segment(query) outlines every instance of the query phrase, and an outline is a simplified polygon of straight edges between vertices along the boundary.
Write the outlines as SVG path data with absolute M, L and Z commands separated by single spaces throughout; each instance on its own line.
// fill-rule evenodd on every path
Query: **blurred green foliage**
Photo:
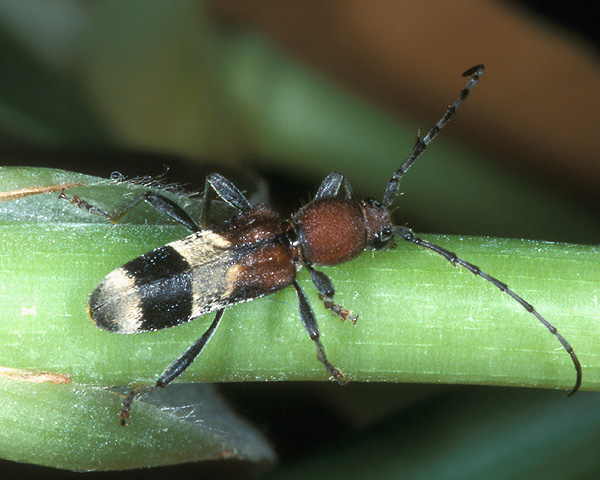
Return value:
M 233 165 L 248 161 L 262 171 L 315 184 L 333 169 L 345 173 L 358 194 L 380 198 L 386 181 L 410 149 L 421 125 L 382 110 L 296 60 L 253 30 L 215 22 L 203 3 L 190 0 L 75 2 L 57 0 L 41 3 L 14 0 L 0 4 L 0 52 L 4 68 L 0 80 L 0 133 L 6 151 L 4 164 L 25 165 L 19 152 L 45 166 L 45 153 L 127 148 L 184 155 L 191 161 L 209 158 Z M 2 367 L 44 370 L 71 375 L 72 385 L 19 383 L 3 373 L 0 455 L 17 461 L 79 470 L 139 467 L 211 458 L 273 459 L 273 450 L 263 438 L 225 410 L 222 423 L 208 424 L 220 416 L 206 413 L 225 408 L 217 398 L 185 396 L 184 404 L 200 406 L 194 415 L 164 399 L 160 409 L 140 401 L 130 430 L 117 426 L 118 395 L 96 387 L 123 384 L 133 379 L 150 381 L 201 332 L 204 319 L 174 330 L 127 338 L 101 333 L 86 319 L 86 296 L 103 275 L 133 256 L 185 233 L 157 218 L 146 226 L 134 222 L 112 229 L 48 194 L 0 203 L 3 253 L 0 286 Z M 490 285 L 406 244 L 396 250 L 328 270 L 344 303 L 362 315 L 356 328 L 319 314 L 328 356 L 356 380 L 434 382 L 440 381 L 570 388 L 574 375 L 567 355 L 543 327 Z M 464 388 L 449 394 L 428 388 L 423 402 L 410 387 L 357 398 L 350 387 L 327 404 L 330 416 L 347 410 L 347 425 L 356 427 L 368 412 L 381 411 L 380 423 L 368 423 L 341 447 L 327 445 L 300 465 L 279 470 L 283 479 L 310 471 L 321 476 L 413 478 L 576 478 L 598 472 L 598 459 L 588 446 L 597 444 L 598 395 L 586 392 L 568 400 L 554 392 Z M 596 219 L 574 201 L 492 165 L 484 155 L 452 142 L 450 126 L 405 179 L 397 219 L 433 232 L 494 235 L 576 242 L 594 242 L 600 230 Z M 450 237 L 433 238 L 506 281 L 547 315 L 574 345 L 584 368 L 584 388 L 597 389 L 598 251 L 593 247 Z M 299 325 L 293 292 L 285 292 L 232 309 L 210 348 L 185 377 L 189 380 L 325 379 L 314 357 L 314 348 Z M 18 183 L 0 169 L 0 192 L 39 184 L 48 172 L 23 169 Z M 100 184 L 83 192 L 110 205 L 119 200 L 110 183 Z M 104 165 L 83 163 L 84 153 L 71 155 L 71 171 L 98 171 Z M 52 182 L 70 181 L 78 175 L 53 172 Z M 459 73 L 470 65 L 457 65 L 456 91 L 464 85 Z M 306 431 L 318 431 L 318 420 L 305 419 Z M 476 101 L 477 90 L 485 87 L 485 76 L 467 103 Z M 321 443 L 317 436 L 302 447 Z M 317 312 L 320 302 L 310 293 Z

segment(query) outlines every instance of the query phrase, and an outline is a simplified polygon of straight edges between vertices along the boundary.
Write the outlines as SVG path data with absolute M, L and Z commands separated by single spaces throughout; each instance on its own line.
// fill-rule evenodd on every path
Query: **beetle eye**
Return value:
M 393 237 L 393 233 L 391 228 L 386 227 L 376 234 L 372 246 L 374 249 L 379 250 L 383 249 L 389 246 L 390 241 Z
M 393 235 L 392 229 L 390 227 L 386 227 L 381 231 L 379 236 L 380 236 L 381 241 L 387 244 L 392 239 Z

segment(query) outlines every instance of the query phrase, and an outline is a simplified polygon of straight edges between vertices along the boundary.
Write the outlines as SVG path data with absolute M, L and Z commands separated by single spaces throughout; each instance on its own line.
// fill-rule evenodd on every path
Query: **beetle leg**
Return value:
M 213 200 L 218 197 L 236 209 L 240 212 L 245 212 L 251 209 L 251 205 L 245 197 L 233 183 L 218 173 L 214 173 L 206 177 L 205 184 L 204 194 L 202 202 L 202 212 L 200 220 L 200 224 L 205 228 L 210 225 L 209 214 L 211 205 Z
M 190 367 L 195 360 L 212 337 L 218 326 L 222 318 L 225 309 L 220 309 L 217 312 L 213 321 L 210 326 L 202 336 L 195 342 L 177 359 L 168 366 L 161 375 L 154 386 L 141 386 L 137 384 L 130 384 L 128 396 L 124 399 L 121 410 L 120 417 L 121 425 L 128 425 L 127 421 L 130 416 L 130 409 L 132 404 L 136 397 L 143 393 L 150 393 L 159 388 L 163 388 L 182 375 L 185 370 Z
M 347 309 L 341 305 L 335 303 L 334 300 L 335 291 L 331 280 L 327 275 L 320 271 L 315 269 L 311 265 L 305 264 L 305 266 L 310 273 L 312 282 L 319 292 L 319 296 L 327 309 L 330 309 L 333 313 L 344 321 L 350 321 L 355 325 L 358 319 L 358 314 L 353 314 Z
M 340 384 L 344 384 L 348 381 L 342 372 L 330 363 L 327 358 L 322 344 L 320 340 L 320 334 L 315 316 L 305 293 L 295 279 L 292 283 L 297 292 L 299 301 L 299 309 L 302 322 L 310 338 L 315 342 L 317 349 L 317 357 L 324 365 L 330 376 Z
M 322 198 L 335 197 L 339 195 L 340 188 L 343 186 L 345 193 L 343 198 L 349 199 L 353 199 L 353 192 L 349 181 L 341 174 L 337 172 L 332 172 L 322 182 L 315 196 L 315 200 Z
M 91 214 L 101 216 L 105 218 L 114 224 L 118 223 L 126 214 L 138 205 L 141 201 L 145 201 L 161 212 L 171 217 L 192 231 L 197 231 L 201 230 L 197 223 L 178 205 L 171 200 L 161 195 L 151 191 L 147 191 L 142 194 L 135 197 L 131 200 L 109 213 L 95 206 L 90 204 L 76 195 L 71 196 L 66 195 L 63 190 L 58 198 L 67 200 L 72 204 L 87 211 Z

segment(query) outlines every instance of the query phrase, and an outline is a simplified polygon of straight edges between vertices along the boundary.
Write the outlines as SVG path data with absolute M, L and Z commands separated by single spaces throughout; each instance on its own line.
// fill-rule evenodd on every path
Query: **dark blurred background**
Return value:
M 418 132 L 425 134 L 466 83 L 459 75 L 473 64 L 484 63 L 488 71 L 458 114 L 403 181 L 396 220 L 421 232 L 512 237 L 596 244 L 600 235 L 598 216 L 600 176 L 599 148 L 600 88 L 597 29 L 588 11 L 562 4 L 465 0 L 460 2 L 406 1 L 301 2 L 265 0 L 248 3 L 227 0 L 195 1 L 44 1 L 3 0 L 0 4 L 0 152 L 3 165 L 60 168 L 108 177 L 115 170 L 127 176 L 163 174 L 193 190 L 202 188 L 204 175 L 214 170 L 224 171 L 234 182 L 258 174 L 268 181 L 272 202 L 285 216 L 306 202 L 327 173 L 335 169 L 346 175 L 359 195 L 381 198 L 387 179 L 409 153 Z M 344 395 L 329 393 L 335 386 L 292 385 L 224 385 L 231 402 L 272 437 L 284 462 L 328 445 L 365 424 L 342 415 L 335 405 Z M 245 477 L 253 468 L 208 464 L 156 470 L 156 475 Z M 48 469 L 5 463 L 7 478 L 39 472 L 46 476 Z M 381 397 L 401 399 L 407 388 L 393 385 L 377 387 Z M 369 386 L 352 387 L 351 399 Z M 477 395 L 477 389 L 465 389 L 465 396 Z M 446 395 L 432 389 L 430 395 Z

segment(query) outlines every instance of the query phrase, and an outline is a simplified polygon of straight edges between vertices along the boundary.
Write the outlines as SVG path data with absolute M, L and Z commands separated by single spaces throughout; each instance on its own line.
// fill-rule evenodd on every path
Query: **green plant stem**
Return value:
M 316 310 L 328 358 L 354 381 L 466 383 L 570 388 L 576 375 L 568 355 L 550 333 L 530 314 L 494 286 L 460 268 L 455 269 L 438 256 L 403 242 L 390 252 L 366 253 L 350 263 L 323 269 L 335 282 L 338 301 L 361 316 L 356 326 L 340 322 L 322 307 L 305 272 L 298 274 Z M 161 371 L 202 333 L 212 318 L 212 314 L 182 326 L 150 333 L 125 336 L 100 331 L 87 317 L 87 297 L 102 277 L 131 258 L 186 234 L 180 227 L 164 225 L 108 225 L 100 223 L 12 223 L 0 226 L 3 248 L 0 334 L 4 343 L 0 364 L 7 367 L 69 373 L 77 383 L 107 386 L 139 381 L 153 382 Z M 573 346 L 584 367 L 583 389 L 598 389 L 600 380 L 595 360 L 600 338 L 597 327 L 600 314 L 597 304 L 600 280 L 597 264 L 600 250 L 596 247 L 513 240 L 432 236 L 425 237 L 447 247 L 510 285 L 552 322 Z M 277 294 L 229 309 L 219 330 L 202 355 L 181 379 L 186 381 L 327 380 L 327 374 L 315 358 L 315 348 L 299 322 L 295 293 L 289 288 Z M 48 195 L 48 202 L 58 202 L 55 195 Z

